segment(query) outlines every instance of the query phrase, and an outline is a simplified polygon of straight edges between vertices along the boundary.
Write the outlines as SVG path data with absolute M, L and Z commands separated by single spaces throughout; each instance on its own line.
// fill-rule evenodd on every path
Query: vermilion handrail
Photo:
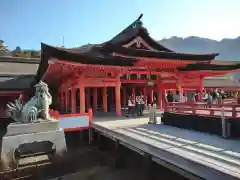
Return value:
M 61 114 L 56 110 L 50 109 L 49 112 L 50 116 L 57 120 L 60 120 L 58 119 L 62 117 L 66 117 L 81 116 L 88 116 L 89 118 L 89 124 L 90 126 L 93 118 L 93 112 L 91 108 L 88 110 L 88 113 L 75 113 L 65 114 Z
M 220 115 L 215 115 L 215 114 L 216 111 L 221 112 L 223 109 L 224 113 L 226 112 L 232 112 L 232 113 L 231 117 L 235 118 L 237 117 L 237 113 L 240 113 L 240 109 L 237 110 L 236 108 L 240 108 L 240 105 L 238 104 L 213 104 L 212 103 L 211 108 L 207 104 L 203 103 L 193 104 L 195 103 L 183 103 L 173 102 L 171 103 L 167 103 L 167 107 L 165 107 L 165 112 L 173 112 L 189 114 L 189 113 L 194 114 L 204 115 L 217 116 L 222 116 Z M 209 112 L 209 114 L 205 114 L 197 112 L 198 110 L 207 111 Z M 227 108 L 232 108 L 230 109 L 225 109 Z M 192 112 L 187 112 L 187 111 L 191 111 Z M 230 116 L 226 115 L 224 116 L 228 116 L 228 117 Z

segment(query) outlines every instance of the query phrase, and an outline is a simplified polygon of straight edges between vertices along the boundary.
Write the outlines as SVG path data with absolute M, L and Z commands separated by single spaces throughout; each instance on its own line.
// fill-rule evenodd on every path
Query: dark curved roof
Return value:
M 240 64 L 228 65 L 224 65 L 208 64 L 203 64 L 197 63 L 195 64 L 188 64 L 187 66 L 183 67 L 179 67 L 178 70 L 183 71 L 191 71 L 198 70 L 196 71 L 202 70 L 219 71 L 230 71 L 240 69 Z
M 32 84 L 35 78 L 35 75 L 20 75 L 20 76 L 12 78 L 8 80 L 6 80 L 0 83 L 0 90 L 3 91 L 11 91 L 31 89 L 32 88 Z
M 100 53 L 97 49 L 93 49 L 89 52 L 78 52 L 78 49 L 68 49 L 55 47 L 47 45 L 42 43 L 41 48 L 42 46 L 42 54 L 44 55 L 44 59 L 55 58 L 62 59 L 68 61 L 76 62 L 85 64 L 102 65 L 129 66 L 133 66 L 136 61 L 135 59 L 131 58 L 120 57 L 108 55 L 104 55 Z
M 55 47 L 51 46 L 41 43 L 41 60 L 37 73 L 37 77 L 36 81 L 39 81 L 47 69 L 48 67 L 48 60 L 51 58 L 55 58 L 67 61 L 86 64 L 101 65 L 123 66 L 134 66 L 137 60 L 133 58 L 121 57 L 106 55 L 101 54 L 97 49 L 93 48 L 89 51 L 83 52 L 78 49 L 79 48 L 70 49 Z
M 168 52 L 164 51 L 166 52 L 153 51 L 141 49 L 129 48 L 124 47 L 116 45 L 108 45 L 110 46 L 101 47 L 102 51 L 105 52 L 111 53 L 114 52 L 122 54 L 126 54 L 130 56 L 139 57 L 158 58 L 163 58 L 171 60 L 191 60 L 202 61 L 213 60 L 218 54 L 219 53 L 205 54 L 188 54 L 184 53 Z
M 116 36 L 110 40 L 104 43 L 100 44 L 88 44 L 78 48 L 74 48 L 70 49 L 50 46 L 42 43 L 41 46 L 41 61 L 37 73 L 37 82 L 41 78 L 48 67 L 48 60 L 51 58 L 55 58 L 63 60 L 86 64 L 104 65 L 121 66 L 133 66 L 138 61 L 137 57 L 162 58 L 172 60 L 181 60 L 204 61 L 209 61 L 214 59 L 218 54 L 205 54 L 201 55 L 177 53 L 159 44 L 149 36 L 147 29 L 142 26 L 141 18 L 142 14 L 141 16 Z M 133 48 L 134 47 L 128 48 L 122 46 L 130 42 L 139 36 L 150 46 L 157 51 L 148 50 Z M 128 56 L 133 56 L 131 57 L 124 57 L 114 56 L 110 53 L 115 52 L 121 53 Z
M 87 64 L 116 65 L 122 66 L 123 65 L 129 65 L 130 62 L 122 62 L 122 60 L 126 60 L 128 58 L 120 58 L 118 59 L 110 54 L 113 52 L 118 52 L 127 55 L 131 56 L 155 58 L 175 59 L 182 60 L 201 60 L 205 61 L 208 60 L 212 60 L 218 55 L 217 53 L 213 54 L 201 54 L 203 55 L 177 53 L 159 44 L 154 40 L 150 37 L 146 29 L 142 25 L 141 17 L 144 16 L 141 14 L 137 20 L 136 20 L 116 36 L 109 41 L 101 44 L 89 44 L 82 46 L 78 48 L 73 48 L 69 49 L 49 46 L 43 44 L 41 51 L 45 53 L 44 57 L 48 56 L 49 57 L 53 56 L 60 59 L 70 60 Z M 123 47 L 123 45 L 131 41 L 139 36 L 148 44 L 148 45 L 157 50 L 157 51 Z M 86 60 L 79 60 L 80 57 L 82 57 Z
M 139 36 L 149 45 L 153 48 L 159 51 L 170 52 L 174 52 L 174 51 L 165 47 L 161 45 L 153 39 L 150 36 L 146 28 L 144 28 L 141 19 L 143 15 L 142 13 L 137 20 L 136 20 L 126 28 L 110 40 L 102 44 L 103 47 L 111 45 L 116 45 L 120 46 L 126 44 L 134 39 Z

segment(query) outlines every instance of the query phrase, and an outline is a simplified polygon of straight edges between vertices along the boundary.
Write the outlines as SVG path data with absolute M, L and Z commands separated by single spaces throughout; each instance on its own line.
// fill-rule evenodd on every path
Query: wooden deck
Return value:
M 133 118 L 129 119 L 125 118 L 110 117 L 94 118 L 93 121 L 92 127 L 100 132 L 104 135 L 115 140 L 119 140 L 121 144 L 140 153 L 147 153 L 152 155 L 152 160 L 177 172 L 190 179 L 199 179 L 199 177 L 206 179 L 223 180 L 237 179 L 240 178 L 240 140 L 232 140 L 224 139 L 218 136 L 172 127 L 159 124 L 157 125 L 153 125 L 147 124 L 148 120 L 146 116 L 141 118 Z

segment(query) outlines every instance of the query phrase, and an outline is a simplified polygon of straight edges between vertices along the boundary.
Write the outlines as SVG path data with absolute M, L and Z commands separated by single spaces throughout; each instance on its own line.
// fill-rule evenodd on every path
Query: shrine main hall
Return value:
M 35 79 L 35 83 L 42 79 L 49 85 L 53 99 L 53 109 L 56 109 L 63 113 L 85 113 L 90 107 L 95 111 L 109 112 L 115 111 L 116 115 L 120 116 L 122 107 L 127 105 L 127 100 L 130 95 L 135 96 L 141 92 L 144 94 L 145 101 L 151 103 L 156 96 L 157 100 L 158 108 L 162 108 L 164 105 L 165 90 L 177 90 L 182 94 L 188 91 L 197 91 L 202 92 L 204 88 L 204 78 L 207 77 L 219 76 L 240 69 L 240 64 L 234 65 L 218 65 L 211 63 L 219 53 L 195 54 L 179 53 L 172 50 L 161 45 L 153 39 L 151 37 L 141 21 L 142 15 L 113 38 L 101 44 L 90 44 L 77 48 L 65 48 L 55 47 L 45 44 L 41 44 L 41 59 Z

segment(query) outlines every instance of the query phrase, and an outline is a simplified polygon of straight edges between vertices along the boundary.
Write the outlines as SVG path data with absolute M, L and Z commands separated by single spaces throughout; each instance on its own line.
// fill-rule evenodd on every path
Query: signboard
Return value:
M 148 81 L 148 86 L 154 86 L 154 82 L 152 81 Z

